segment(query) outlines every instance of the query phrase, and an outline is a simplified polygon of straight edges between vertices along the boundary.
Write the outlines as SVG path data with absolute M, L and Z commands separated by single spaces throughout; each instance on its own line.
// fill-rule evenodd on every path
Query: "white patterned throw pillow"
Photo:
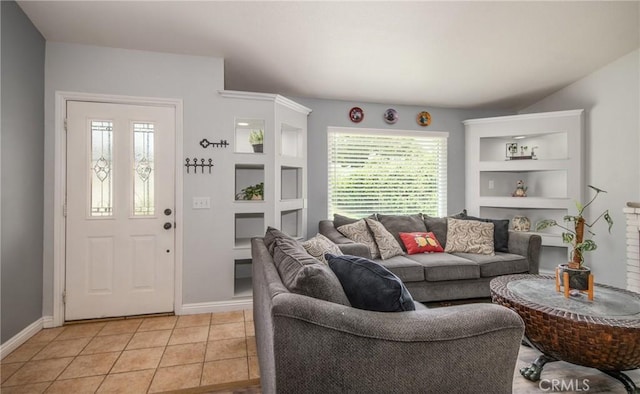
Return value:
M 307 252 L 309 254 L 321 262 L 326 264 L 327 262 L 324 256 L 325 253 L 329 253 L 336 256 L 341 256 L 343 254 L 337 245 L 329 239 L 322 234 L 318 233 L 312 238 L 308 240 L 303 242 L 302 245 Z
M 366 222 L 374 236 L 374 239 L 377 245 L 382 259 L 384 260 L 396 256 L 405 254 L 403 250 L 394 237 L 384 226 L 383 224 L 375 220 L 366 218 Z
M 346 237 L 350 239 L 355 242 L 365 244 L 369 248 L 372 258 L 379 258 L 380 256 L 379 250 L 373 237 L 370 232 L 368 227 L 364 219 L 361 219 L 356 222 L 338 227 L 337 230 Z
M 447 218 L 447 234 L 445 252 L 450 253 L 472 253 L 488 255 L 494 255 L 494 224 L 490 222 L 483 222 L 468 220 L 462 220 Z

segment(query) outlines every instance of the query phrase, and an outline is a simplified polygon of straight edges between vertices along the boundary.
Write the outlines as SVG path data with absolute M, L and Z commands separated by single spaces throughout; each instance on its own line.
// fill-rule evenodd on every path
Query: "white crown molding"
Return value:
M 494 117 L 488 118 L 484 118 L 465 120 L 462 122 L 464 125 L 475 124 L 489 123 L 494 123 L 500 121 L 508 122 L 516 119 L 520 120 L 533 118 L 537 119 L 549 117 L 553 117 L 556 118 L 560 116 L 572 116 L 583 113 L 585 109 L 579 109 L 575 110 L 557 111 L 552 112 L 536 113 L 532 113 L 513 115 Z
M 271 101 L 284 106 L 293 110 L 307 115 L 311 113 L 311 109 L 283 96 L 276 94 L 249 92 L 226 90 L 220 90 L 219 93 L 222 97 L 237 99 L 247 99 L 267 101 Z

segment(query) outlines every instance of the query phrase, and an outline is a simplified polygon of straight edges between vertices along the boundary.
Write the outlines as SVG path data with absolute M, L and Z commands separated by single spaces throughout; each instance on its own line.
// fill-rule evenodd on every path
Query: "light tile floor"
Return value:
M 241 311 L 207 314 L 137 318 L 75 324 L 41 331 L 3 359 L 0 364 L 1 392 L 5 394 L 20 393 L 153 393 L 259 379 L 252 311 Z

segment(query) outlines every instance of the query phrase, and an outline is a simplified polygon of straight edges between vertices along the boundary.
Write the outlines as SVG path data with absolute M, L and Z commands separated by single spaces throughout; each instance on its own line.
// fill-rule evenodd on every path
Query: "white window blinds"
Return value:
M 328 128 L 328 212 L 331 218 L 334 213 L 354 217 L 365 217 L 372 213 L 395 214 L 412 214 L 420 212 L 433 216 L 446 216 L 447 208 L 447 144 L 448 132 L 423 132 L 337 128 Z

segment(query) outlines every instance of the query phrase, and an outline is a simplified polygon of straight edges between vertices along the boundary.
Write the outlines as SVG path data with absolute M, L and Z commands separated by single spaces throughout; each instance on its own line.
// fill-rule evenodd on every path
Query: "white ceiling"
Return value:
M 640 13 L 638 1 L 616 2 L 379 2 L 319 2 L 123 1 L 18 1 L 21 7 L 47 40 L 225 58 L 225 88 L 296 96 L 400 104 L 465 108 L 500 108 L 519 109 L 580 78 L 640 46 Z

